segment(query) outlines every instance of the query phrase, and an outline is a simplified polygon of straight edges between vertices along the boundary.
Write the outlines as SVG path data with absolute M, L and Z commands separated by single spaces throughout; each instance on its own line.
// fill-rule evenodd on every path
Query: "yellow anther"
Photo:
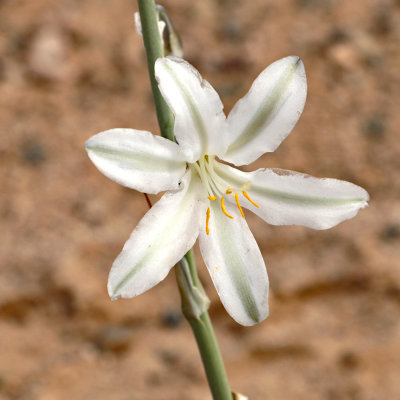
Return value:
M 206 234 L 209 235 L 209 227 L 210 213 L 210 209 L 208 206 L 206 216 Z
M 226 192 L 226 194 L 230 194 L 233 192 L 229 189 L 227 189 Z
M 235 191 L 235 198 L 237 206 L 243 218 L 245 218 L 245 216 L 239 201 L 239 199 L 238 195 Z
M 234 217 L 228 214 L 225 207 L 224 202 L 225 198 L 224 200 L 224 197 L 221 197 L 221 208 L 224 214 L 228 217 L 232 219 L 234 219 Z
M 242 192 L 246 199 L 254 205 L 255 207 L 260 208 L 260 206 L 253 201 L 249 196 L 245 190 L 242 191 Z
M 210 201 L 214 201 L 218 198 L 215 196 L 208 196 L 208 198 Z

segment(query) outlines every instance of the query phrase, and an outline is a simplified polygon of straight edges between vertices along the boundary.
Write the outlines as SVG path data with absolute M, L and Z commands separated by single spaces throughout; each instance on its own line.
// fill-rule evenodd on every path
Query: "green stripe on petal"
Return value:
M 110 272 L 108 286 L 109 293 L 112 299 L 133 297 L 144 292 L 163 280 L 170 270 L 184 255 L 193 245 L 198 235 L 202 214 L 205 210 L 205 203 L 201 199 L 205 197 L 201 183 L 197 178 L 191 179 L 190 169 L 184 176 L 179 190 L 174 192 L 167 192 L 146 214 L 139 223 L 124 246 L 122 251 L 115 261 Z
M 222 103 L 218 95 L 208 82 L 204 80 L 196 69 L 184 60 L 176 57 L 159 58 L 155 65 L 155 72 L 161 93 L 174 114 L 175 118 L 174 133 L 178 142 L 188 161 L 195 162 L 204 154 L 221 155 L 226 152 L 225 131 L 226 126 Z
M 195 100 L 188 89 L 180 80 L 174 71 L 170 64 L 166 63 L 165 66 L 166 69 L 170 74 L 175 83 L 176 87 L 180 90 L 182 96 L 185 102 L 194 125 L 199 135 L 198 135 L 202 149 L 207 149 L 208 145 L 207 132 L 205 124 L 200 112 L 196 104 Z
M 224 215 L 217 202 L 210 202 L 210 219 L 209 223 L 210 233 L 207 235 L 204 229 L 200 229 L 200 246 L 203 257 L 221 300 L 229 314 L 238 322 L 243 325 L 252 325 L 260 322 L 268 316 L 268 279 L 263 259 L 257 244 L 246 223 L 236 208 L 226 203 L 228 213 L 235 218 L 231 219 Z
M 292 56 L 279 60 L 272 64 L 261 73 L 254 82 L 250 90 L 245 97 L 238 101 L 228 117 L 229 144 L 227 153 L 222 158 L 237 165 L 249 164 L 266 152 L 274 151 L 290 132 L 300 116 L 305 103 L 307 88 L 304 67 L 302 61 L 297 57 Z
M 186 170 L 186 163 L 178 145 L 164 138 L 153 135 L 149 132 L 130 129 L 112 129 L 98 134 L 92 137 L 86 142 L 85 147 L 91 160 L 102 173 L 111 179 L 125 186 L 147 193 L 157 193 L 164 190 L 177 189 L 179 182 Z
M 254 139 L 262 133 L 263 129 L 278 111 L 277 107 L 282 98 L 284 97 L 290 83 L 301 61 L 298 57 L 296 61 L 286 66 L 271 92 L 267 93 L 261 103 L 254 115 L 238 138 L 229 146 L 229 151 L 235 151 Z
M 249 173 L 241 171 L 223 164 L 217 164 L 215 168 L 216 173 L 238 191 L 242 189 L 246 190 L 250 196 L 259 207 L 255 207 L 244 199 L 241 203 L 242 207 L 246 207 L 268 222 L 275 225 L 302 225 L 317 229 L 327 229 L 339 223 L 356 215 L 359 210 L 367 206 L 369 198 L 368 193 L 362 188 L 349 182 L 327 178 L 321 179 L 292 171 L 273 169 L 262 169 Z
M 171 159 L 166 157 L 147 154 L 137 152 L 134 150 L 130 151 L 126 149 L 118 149 L 118 150 L 100 145 L 87 145 L 86 147 L 87 151 L 91 153 L 91 155 L 96 156 L 105 160 L 118 163 L 125 166 L 127 168 L 131 168 L 140 171 L 144 171 L 154 173 L 170 172 L 178 170 L 182 171 L 185 164 L 183 160 Z M 176 152 L 175 157 L 178 156 Z

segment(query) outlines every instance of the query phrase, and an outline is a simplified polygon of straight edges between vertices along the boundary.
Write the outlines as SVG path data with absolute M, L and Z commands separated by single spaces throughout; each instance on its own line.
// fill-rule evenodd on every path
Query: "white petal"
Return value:
M 207 81 L 203 80 L 198 71 L 184 60 L 176 57 L 169 57 L 156 60 L 155 74 L 158 81 L 160 90 L 164 98 L 175 115 L 175 125 L 174 130 L 177 141 L 186 155 L 189 162 L 193 162 L 199 159 L 202 154 L 222 155 L 226 152 L 226 147 L 224 131 L 225 127 L 225 117 L 221 100 L 216 92 Z
M 191 179 L 190 169 L 185 175 L 178 191 L 168 192 L 149 210 L 139 223 L 124 246 L 122 251 L 115 261 L 110 272 L 108 286 L 109 295 L 113 300 L 121 297 L 130 298 L 138 295 L 151 288 L 164 279 L 170 270 L 184 255 L 193 245 L 198 235 L 200 222 L 205 212 L 205 202 L 198 199 L 204 196 L 202 185 L 197 178 Z
M 215 169 L 219 176 L 223 178 L 239 191 L 244 188 L 252 200 L 261 207 L 256 207 L 243 197 L 240 205 L 249 209 L 269 223 L 275 225 L 301 225 L 316 229 L 328 229 L 347 219 L 354 217 L 360 209 L 366 207 L 369 199 L 368 193 L 362 188 L 349 182 L 327 178 L 321 179 L 297 172 L 277 169 L 262 169 L 249 173 L 243 172 L 223 164 L 216 164 Z M 228 199 L 233 202 L 233 198 Z
M 240 214 L 237 209 L 228 203 L 226 206 L 227 212 L 235 218 L 231 219 L 224 215 L 216 200 L 210 203 L 211 211 L 209 225 L 210 231 L 208 236 L 204 228 L 200 228 L 200 246 L 202 254 L 215 286 L 223 304 L 228 313 L 239 323 L 246 326 L 253 325 L 262 321 L 268 316 L 268 277 L 263 259 L 257 244 L 245 220 Z
M 86 142 L 85 146 L 91 160 L 104 175 L 120 184 L 142 192 L 154 194 L 164 190 L 177 189 L 180 180 L 186 169 L 186 163 L 178 145 L 170 140 L 154 135 L 149 132 L 130 129 L 112 129 L 93 136 Z
M 245 97 L 238 101 L 227 118 L 228 128 L 228 138 L 229 144 L 227 153 L 223 159 L 236 165 L 249 164 L 266 152 L 273 152 L 288 135 L 298 120 L 303 110 L 306 98 L 307 86 L 304 65 L 298 57 L 291 56 L 276 61 L 264 70 L 254 82 L 250 90 Z

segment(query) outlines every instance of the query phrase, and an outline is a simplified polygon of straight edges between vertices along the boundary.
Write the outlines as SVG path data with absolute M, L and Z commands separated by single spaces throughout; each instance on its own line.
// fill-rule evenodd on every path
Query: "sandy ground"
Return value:
M 94 133 L 114 127 L 132 127 L 158 132 L 141 41 L 134 31 L 131 17 L 136 8 L 135 1 L 73 0 L 0 0 L 0 233 L 0 400 L 154 400 L 202 400 L 211 399 L 191 330 L 182 317 L 173 273 L 159 286 L 133 300 L 111 302 L 105 292 L 109 267 L 147 207 L 142 195 L 117 185 L 101 175 L 89 161 L 82 145 Z M 200 258 L 198 269 L 212 302 L 210 309 L 233 389 L 249 396 L 251 400 L 400 400 L 400 112 L 400 2 L 396 0 L 253 0 L 207 0 L 199 1 L 167 0 L 162 4 L 167 7 L 184 41 L 186 56 L 217 89 L 228 112 L 263 68 L 276 59 L 295 53 L 304 60 L 310 87 L 305 112 L 293 132 L 275 153 L 263 157 L 250 167 L 277 167 L 348 180 L 365 187 L 371 195 L 371 205 L 355 218 L 327 231 L 314 231 L 303 227 L 270 227 L 252 215 L 247 216 L 266 260 L 271 286 L 271 317 L 252 329 L 240 327 L 224 312 Z

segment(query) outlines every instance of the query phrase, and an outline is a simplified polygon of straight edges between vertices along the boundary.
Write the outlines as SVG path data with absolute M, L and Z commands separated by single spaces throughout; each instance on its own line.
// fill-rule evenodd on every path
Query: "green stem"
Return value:
M 232 395 L 222 357 L 208 312 L 204 310 L 199 319 L 194 318 L 189 315 L 185 315 L 194 333 L 198 346 L 207 377 L 207 378 L 214 400 L 232 400 Z M 188 263 L 194 286 L 203 291 L 202 285 L 198 277 L 193 252 L 191 249 L 185 256 Z
M 149 73 L 153 95 L 158 121 L 162 136 L 171 140 L 174 141 L 174 133 L 173 129 L 174 125 L 174 118 L 167 104 L 161 94 L 155 77 L 154 66 L 157 59 L 164 56 L 164 52 L 158 28 L 157 14 L 154 0 L 138 0 L 139 11 L 141 20 L 143 40 L 146 52 Z
M 217 400 L 232 400 L 232 394 L 229 385 L 218 343 L 214 333 L 211 321 L 207 311 L 201 315 L 200 320 L 193 319 L 188 320 L 194 333 L 200 352 L 202 360 L 206 373 L 208 382 L 214 399 Z
M 174 141 L 174 135 L 173 130 L 174 122 L 174 118 L 168 106 L 160 93 L 154 73 L 154 65 L 157 59 L 164 56 L 164 51 L 159 33 L 156 9 L 154 0 L 138 0 L 139 10 L 141 20 L 144 45 L 146 50 L 147 60 L 154 100 L 159 124 L 162 136 Z M 232 400 L 232 396 L 223 361 L 209 316 L 207 311 L 204 311 L 198 319 L 185 315 L 194 333 L 197 342 L 208 381 L 214 400 Z M 195 287 L 202 290 L 202 286 L 198 277 L 192 249 L 185 256 L 188 263 L 192 280 Z

